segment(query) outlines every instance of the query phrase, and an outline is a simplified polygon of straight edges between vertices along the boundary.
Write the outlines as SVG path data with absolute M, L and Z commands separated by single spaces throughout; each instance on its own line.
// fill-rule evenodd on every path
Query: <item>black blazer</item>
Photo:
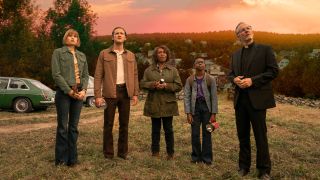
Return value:
M 253 52 L 251 56 L 248 60 L 244 67 L 244 71 L 243 74 L 240 74 L 242 48 L 238 50 L 232 55 L 231 70 L 229 75 L 229 79 L 233 84 L 233 80 L 235 77 L 243 75 L 245 77 L 252 79 L 252 86 L 247 89 L 250 100 L 252 104 L 255 109 L 266 109 L 270 108 L 275 107 L 275 101 L 272 88 L 271 81 L 277 77 L 279 70 L 272 48 L 269 46 L 258 44 L 253 44 Z M 237 85 L 235 89 L 234 103 L 234 107 L 236 107 L 239 95 L 240 88 Z

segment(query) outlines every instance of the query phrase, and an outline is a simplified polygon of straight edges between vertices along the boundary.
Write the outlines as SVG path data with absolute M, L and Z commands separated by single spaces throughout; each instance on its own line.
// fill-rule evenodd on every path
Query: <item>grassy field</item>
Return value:
M 241 179 L 237 174 L 238 146 L 232 102 L 227 100 L 224 95 L 219 95 L 219 112 L 218 119 L 221 128 L 212 133 L 214 158 L 213 165 L 197 164 L 190 163 L 191 142 L 190 137 L 190 126 L 186 123 L 182 101 L 179 102 L 180 116 L 174 118 L 175 152 L 175 159 L 171 161 L 166 160 L 164 133 L 161 137 L 161 158 L 151 158 L 150 148 L 151 136 L 150 138 L 151 125 L 150 118 L 142 116 L 142 111 L 144 102 L 140 102 L 138 106 L 132 108 L 129 127 L 129 160 L 124 160 L 117 158 L 110 160 L 104 159 L 102 152 L 102 140 L 103 120 L 102 111 L 95 108 L 83 108 L 79 129 L 80 133 L 78 141 L 78 151 L 81 164 L 72 168 L 64 166 L 55 167 L 54 162 L 55 122 L 55 112 L 54 107 L 48 111 L 32 113 L 24 115 L 4 111 L 0 111 L 0 129 L 12 129 L 8 131 L 0 131 L 1 138 L 0 147 L 0 179 Z M 272 164 L 272 171 L 271 175 L 273 179 L 320 179 L 320 120 L 320 110 L 306 107 L 298 107 L 290 105 L 278 104 L 277 107 L 268 111 L 267 120 L 269 142 Z M 254 141 L 252 136 L 252 145 L 253 149 L 251 170 L 246 179 L 252 179 L 256 178 Z M 27 130 L 29 126 L 36 126 L 39 124 L 52 124 L 43 128 Z M 118 127 L 116 123 L 114 130 L 115 146 L 117 143 Z

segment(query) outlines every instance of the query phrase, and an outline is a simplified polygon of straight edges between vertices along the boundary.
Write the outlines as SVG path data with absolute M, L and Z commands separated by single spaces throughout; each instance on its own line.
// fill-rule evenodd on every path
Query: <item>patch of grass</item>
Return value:
M 238 142 L 236 131 L 232 101 L 227 101 L 224 95 L 219 95 L 219 113 L 217 119 L 220 124 L 220 128 L 212 133 L 213 143 L 214 161 L 212 167 L 204 164 L 190 164 L 191 142 L 190 125 L 186 123 L 186 119 L 183 109 L 183 102 L 179 100 L 180 116 L 174 117 L 175 157 L 174 161 L 167 161 L 163 129 L 161 134 L 160 155 L 159 159 L 152 157 L 150 148 L 151 140 L 151 121 L 149 117 L 142 116 L 143 100 L 138 106 L 132 107 L 129 126 L 129 160 L 124 160 L 116 157 L 110 160 L 104 158 L 102 152 L 102 141 L 103 123 L 102 119 L 96 122 L 79 126 L 78 149 L 80 164 L 73 168 L 62 166 L 54 167 L 55 127 L 20 133 L 1 134 L 0 149 L 0 169 L 1 179 L 130 179 L 241 179 L 237 174 L 238 164 Z M 319 117 L 320 113 L 317 109 L 311 111 L 310 109 L 292 106 L 285 106 L 281 105 L 268 112 L 268 133 L 270 152 L 272 163 L 272 178 L 277 179 L 320 179 L 320 154 L 318 150 L 320 144 L 319 137 L 320 124 L 317 122 L 313 123 L 310 118 Z M 257 173 L 255 167 L 255 143 L 252 135 L 252 165 L 251 170 L 247 178 L 252 179 L 256 178 Z M 118 128 L 118 119 L 115 120 L 114 137 L 115 153 L 117 152 Z M 83 119 L 92 118 L 102 115 L 102 111 L 86 116 L 82 116 Z M 96 108 L 83 108 L 83 112 L 95 112 Z M 300 111 L 296 120 L 291 114 L 296 111 Z M 309 118 L 309 121 L 304 122 L 301 118 Z M 18 122 L 22 116 L 18 115 L 16 118 Z M 34 119 L 27 123 L 36 123 Z M 0 112 L 0 115 L 8 112 Z M 43 115 L 47 112 L 43 112 L 39 115 Z

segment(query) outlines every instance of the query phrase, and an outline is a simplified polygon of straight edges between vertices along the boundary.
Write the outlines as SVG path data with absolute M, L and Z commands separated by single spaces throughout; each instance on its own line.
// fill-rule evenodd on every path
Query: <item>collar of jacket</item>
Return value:
M 210 75 L 209 74 L 205 72 L 204 77 L 203 75 L 203 79 L 206 79 L 206 76 Z M 194 74 L 193 77 L 193 81 L 196 81 L 196 74 Z
M 112 46 L 108 48 L 107 51 L 109 53 L 115 53 L 116 55 L 116 52 L 114 50 L 114 46 Z M 127 53 L 127 49 L 124 48 L 123 50 L 123 54 Z
M 63 46 L 62 49 L 63 54 L 64 53 L 69 52 L 71 53 L 68 47 L 67 46 Z M 75 53 L 78 54 L 81 52 L 79 51 L 78 51 L 75 47 Z
M 172 66 L 166 63 L 164 65 L 164 70 L 166 68 L 170 70 L 173 68 Z M 152 65 L 152 70 L 158 70 L 158 68 L 157 64 L 152 64 L 151 67 Z

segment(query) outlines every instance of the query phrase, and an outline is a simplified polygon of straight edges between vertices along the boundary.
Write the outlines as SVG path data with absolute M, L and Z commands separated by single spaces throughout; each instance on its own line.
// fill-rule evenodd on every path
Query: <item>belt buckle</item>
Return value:
M 125 87 L 125 84 L 117 84 L 116 86 L 119 88 L 121 88 Z

